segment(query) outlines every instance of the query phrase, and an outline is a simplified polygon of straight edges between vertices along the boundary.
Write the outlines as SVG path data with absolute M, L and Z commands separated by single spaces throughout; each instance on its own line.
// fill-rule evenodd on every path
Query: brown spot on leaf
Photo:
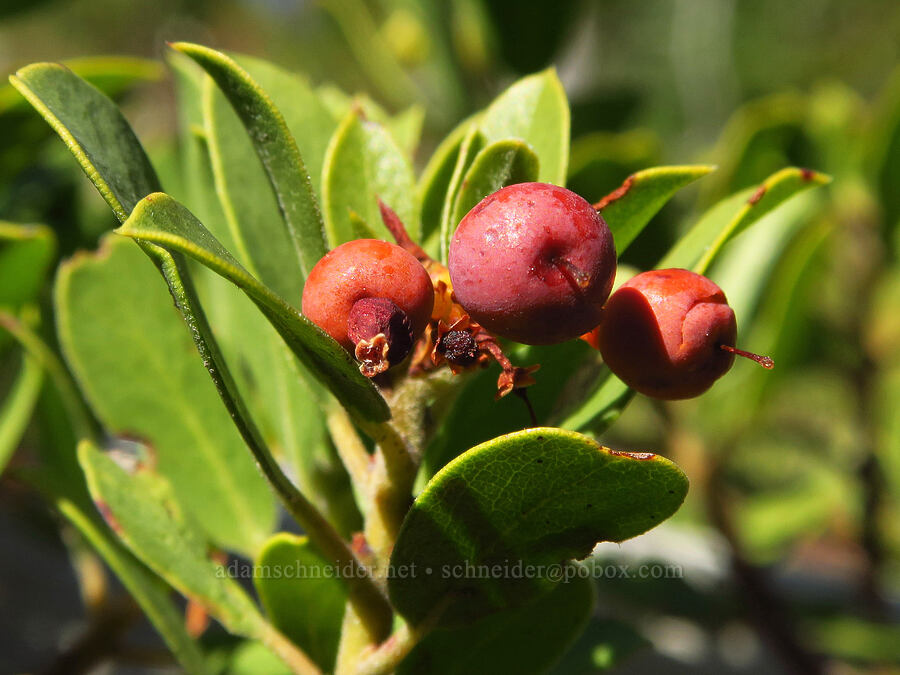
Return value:
M 112 512 L 107 503 L 103 500 L 98 500 L 96 503 L 96 507 L 105 521 L 114 532 L 118 535 L 122 534 L 123 530 L 120 524 Z
M 628 193 L 632 186 L 635 179 L 633 174 L 625 180 L 621 186 L 592 205 L 595 210 L 600 211 L 611 203 L 620 199 Z
M 801 171 L 801 176 L 802 180 L 807 181 L 811 181 L 816 176 L 815 172 L 807 168 L 803 168 Z
M 748 200 L 748 204 L 752 206 L 759 202 L 765 194 L 767 190 L 767 186 L 761 185 L 756 191 Z
M 652 459 L 656 456 L 655 453 L 647 452 L 631 452 L 609 449 L 608 451 L 611 455 L 627 457 L 637 460 L 643 461 Z

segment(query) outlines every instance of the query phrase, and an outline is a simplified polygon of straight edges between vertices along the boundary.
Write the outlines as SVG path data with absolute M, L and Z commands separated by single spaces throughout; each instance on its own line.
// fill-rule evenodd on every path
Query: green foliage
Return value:
M 70 70 L 50 63 L 27 66 L 10 80 L 59 135 L 122 224 L 94 253 L 81 252 L 61 266 L 54 288 L 54 316 L 31 322 L 56 253 L 55 240 L 44 227 L 0 224 L 0 324 L 13 336 L 20 369 L 0 411 L 0 467 L 16 447 L 48 381 L 64 402 L 63 433 L 80 440 L 75 467 L 73 441 L 45 458 L 32 480 L 121 578 L 186 671 L 366 673 L 546 672 L 556 664 L 568 673 L 608 668 L 646 641 L 631 629 L 592 616 L 597 589 L 583 560 L 600 541 L 621 542 L 652 529 L 680 509 L 689 481 L 676 465 L 656 454 L 613 451 L 576 431 L 602 433 L 623 413 L 635 394 L 600 365 L 598 354 L 581 341 L 548 347 L 503 346 L 515 364 L 541 363 L 527 407 L 513 395 L 495 402 L 497 368 L 450 375 L 444 367 L 409 375 L 400 367 L 375 383 L 361 375 L 354 360 L 297 309 L 306 274 L 330 247 L 360 236 L 390 237 L 376 202 L 379 197 L 399 214 L 413 240 L 443 262 L 458 221 L 483 197 L 509 184 L 538 180 L 564 185 L 567 175 L 594 199 L 609 176 L 631 176 L 598 204 L 622 254 L 682 189 L 713 170 L 707 165 L 644 167 L 658 152 L 657 139 L 641 132 L 585 135 L 570 149 L 570 108 L 554 69 L 524 77 L 450 132 L 415 178 L 413 156 L 423 129 L 423 108 L 413 104 L 394 116 L 366 96 L 352 96 L 256 59 L 178 42 L 170 59 L 178 90 L 179 161 L 164 189 L 139 141 L 114 103 Z M 744 189 L 757 166 L 760 130 L 782 118 L 763 115 L 735 128 L 736 156 L 705 196 L 731 194 L 692 221 L 659 264 L 736 277 L 757 270 L 737 295 L 740 311 L 760 319 L 750 338 L 775 346 L 789 341 L 791 318 L 828 227 L 803 227 L 823 202 L 792 198 L 829 179 L 817 171 L 783 168 L 755 188 Z M 429 10 L 398 0 L 382 29 L 362 4 L 343 0 L 325 3 L 352 46 L 372 45 L 370 69 L 395 106 L 412 104 L 420 84 L 401 65 L 422 49 L 445 49 L 429 30 L 441 20 Z M 825 527 L 841 499 L 821 500 L 822 493 L 854 494 L 829 466 L 786 489 L 752 496 L 737 523 L 750 545 L 773 556 L 799 532 Z M 219 649 L 190 637 L 167 593 L 171 588 L 201 607 L 241 641 Z M 251 557 L 259 606 L 210 554 L 210 545 Z M 768 384 L 756 374 L 735 379 L 747 390 L 737 401 L 760 411 Z M 306 536 L 275 532 L 276 513 L 270 487 Z M 755 256 L 734 254 L 757 232 L 775 242 Z M 36 331 L 55 324 L 64 365 Z M 748 420 L 721 404 L 710 408 L 742 429 Z M 136 468 L 121 439 L 138 440 L 144 449 Z M 160 284 L 139 251 L 148 256 L 167 284 Z M 887 406 L 883 434 L 896 435 Z M 412 38 L 401 51 L 388 35 Z M 104 451 L 93 417 L 109 437 Z M 884 390 L 895 400 L 893 380 L 883 380 Z M 529 428 L 529 406 L 542 425 Z M 778 300 L 760 306 L 768 288 Z M 887 158 L 878 175 L 893 175 Z

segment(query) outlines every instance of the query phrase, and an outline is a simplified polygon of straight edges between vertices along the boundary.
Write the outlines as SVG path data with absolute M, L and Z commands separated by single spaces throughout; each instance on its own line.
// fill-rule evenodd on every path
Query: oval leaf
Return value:
M 641 232 L 651 219 L 672 197 L 680 189 L 713 171 L 714 167 L 702 165 L 698 166 L 674 166 L 656 167 L 638 172 L 628 177 L 621 186 L 598 202 L 595 207 L 600 212 L 613 234 L 617 253 L 621 255 Z
M 257 551 L 274 526 L 275 510 L 271 495 L 217 397 L 208 376 L 193 352 L 191 340 L 172 307 L 172 301 L 139 251 L 125 239 L 107 238 L 98 256 L 81 256 L 62 265 L 55 286 L 58 332 L 62 350 L 90 405 L 109 432 L 145 438 L 155 449 L 160 472 L 171 481 L 179 501 L 218 545 L 246 553 Z
M 565 560 L 586 557 L 598 541 L 622 541 L 647 531 L 675 513 L 687 493 L 687 478 L 671 461 L 649 453 L 628 454 L 612 451 L 579 434 L 551 428 L 536 428 L 497 438 L 468 451 L 438 472 L 418 497 L 403 524 L 393 552 L 388 587 L 394 607 L 415 625 L 442 609 L 440 624 L 450 625 L 524 603 L 552 585 L 565 571 Z
M 167 195 L 159 193 L 148 197 L 135 208 L 131 216 L 117 232 L 136 239 L 189 255 L 241 288 L 257 305 L 295 354 L 318 380 L 326 386 L 351 413 L 364 420 L 379 422 L 388 419 L 390 415 L 387 405 L 372 383 L 361 375 L 355 362 L 336 342 L 289 304 L 249 274 L 186 208 Z
M 379 197 L 396 212 L 415 241 L 419 239 L 420 231 L 417 208 L 415 202 L 415 181 L 411 165 L 387 130 L 379 124 L 363 119 L 359 110 L 353 108 L 343 120 L 332 138 L 324 164 L 322 186 L 325 221 L 330 242 L 335 246 L 355 238 L 351 211 L 355 213 L 375 231 L 379 238 L 394 241 L 382 222 L 377 201 Z
M 528 143 L 536 153 L 540 161 L 539 181 L 564 185 L 566 180 L 570 140 L 570 112 L 565 92 L 555 70 L 551 68 L 524 78 L 515 83 L 499 96 L 485 111 L 480 121 L 480 129 L 489 142 L 510 138 L 518 138 Z
M 271 622 L 293 642 L 300 647 L 326 672 L 333 672 L 347 596 L 346 588 L 334 569 L 334 564 L 316 553 L 306 538 L 280 532 L 273 536 L 262 549 L 256 564 L 261 573 L 254 576 L 255 588 Z
M 181 42 L 171 46 L 194 59 L 216 82 L 226 96 L 241 120 L 265 169 L 292 240 L 293 247 L 305 275 L 327 251 L 322 220 L 307 170 L 303 162 L 297 145 L 281 113 L 268 96 L 244 69 L 224 54 L 202 46 Z
M 508 185 L 536 181 L 539 174 L 539 161 L 537 155 L 525 142 L 513 138 L 492 143 L 479 152 L 466 173 L 456 198 L 451 222 L 457 225 L 467 213 L 485 197 Z

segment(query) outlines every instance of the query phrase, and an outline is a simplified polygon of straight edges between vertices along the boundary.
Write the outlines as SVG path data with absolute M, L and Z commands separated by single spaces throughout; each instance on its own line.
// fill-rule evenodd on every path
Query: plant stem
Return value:
M 326 424 L 338 454 L 351 479 L 354 486 L 367 498 L 372 466 L 372 458 L 359 436 L 344 408 L 336 404 L 332 404 L 326 415 Z M 367 510 L 366 505 L 361 505 L 363 511 Z
M 270 624 L 265 623 L 261 638 L 263 643 L 267 646 L 288 665 L 295 675 L 321 675 L 322 671 L 318 667 L 307 655 Z

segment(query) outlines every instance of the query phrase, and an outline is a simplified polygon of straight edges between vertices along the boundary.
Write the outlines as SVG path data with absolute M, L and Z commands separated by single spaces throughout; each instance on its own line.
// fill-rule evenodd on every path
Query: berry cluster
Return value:
M 771 369 L 771 360 L 735 348 L 737 322 L 722 290 L 706 277 L 683 269 L 654 270 L 637 275 L 610 296 L 616 272 L 616 254 L 612 234 L 600 214 L 585 199 L 562 187 L 541 183 L 526 183 L 508 186 L 483 199 L 462 219 L 451 242 L 448 268 L 433 260 L 410 239 L 398 217 L 381 203 L 382 218 L 398 244 L 363 239 L 343 244 L 326 255 L 311 271 L 302 297 L 302 311 L 357 358 L 363 373 L 371 378 L 411 357 L 410 372 L 426 371 L 447 363 L 454 372 L 497 361 L 503 370 L 498 382 L 498 396 L 532 384 L 535 367 L 513 367 L 496 338 L 537 345 L 553 344 L 580 337 L 599 349 L 607 366 L 628 385 L 645 395 L 666 400 L 699 396 L 730 368 L 736 354 L 748 357 Z

